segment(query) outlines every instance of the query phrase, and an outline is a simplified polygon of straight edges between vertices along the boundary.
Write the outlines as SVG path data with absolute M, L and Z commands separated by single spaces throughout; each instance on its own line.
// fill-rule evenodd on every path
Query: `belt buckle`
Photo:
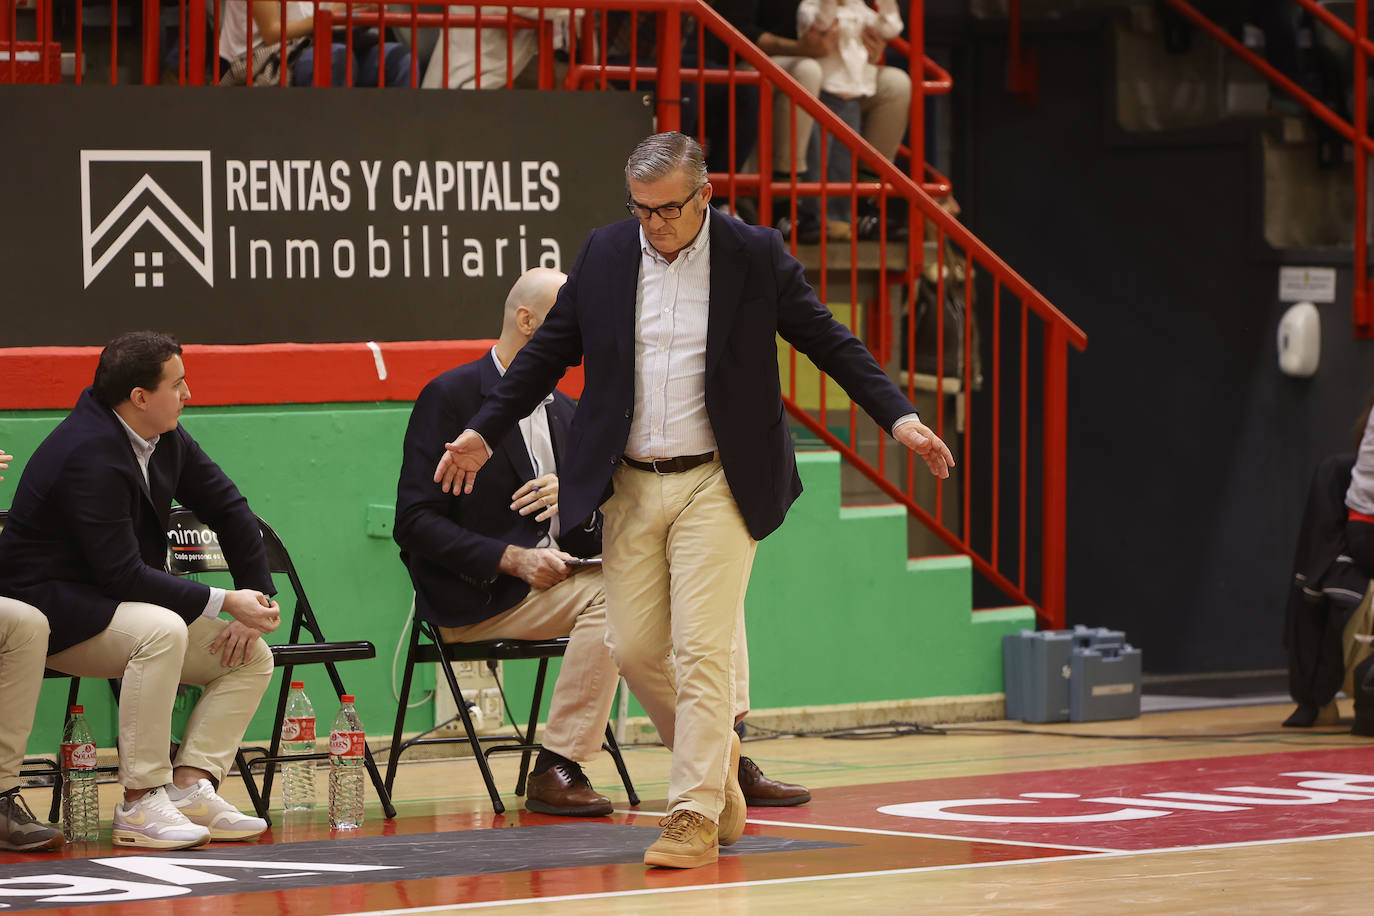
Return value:
M 650 460 L 651 469 L 658 475 L 662 476 L 670 472 L 658 470 L 658 463 L 661 461 L 668 463 L 674 459 L 663 459 L 655 458 Z

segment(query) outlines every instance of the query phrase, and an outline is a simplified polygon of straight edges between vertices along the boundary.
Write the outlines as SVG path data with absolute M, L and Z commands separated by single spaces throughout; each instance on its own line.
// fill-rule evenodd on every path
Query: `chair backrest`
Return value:
M 228 572 L 228 565 L 222 553 L 216 533 L 187 508 L 177 506 L 172 508 L 168 524 L 168 571 L 179 576 L 210 572 Z M 269 568 L 272 573 L 294 575 L 294 569 L 283 543 L 273 529 L 261 517 L 256 517 L 263 537 Z
M 169 516 L 167 570 L 175 575 L 182 576 L 213 572 L 227 572 L 229 568 L 215 532 L 186 507 L 174 506 Z M 295 611 L 290 639 L 294 642 L 302 627 L 318 640 L 324 640 L 321 631 L 294 565 L 282 540 L 267 522 L 255 515 L 262 535 L 270 573 L 287 575 L 295 598 Z

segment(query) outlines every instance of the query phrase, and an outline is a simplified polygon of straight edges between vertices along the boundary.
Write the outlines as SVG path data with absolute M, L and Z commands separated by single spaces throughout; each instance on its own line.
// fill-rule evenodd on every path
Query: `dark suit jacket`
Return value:
M 465 626 L 492 617 L 524 600 L 531 587 L 518 577 L 497 573 L 497 566 L 506 546 L 534 547 L 548 531 L 549 522 L 534 522 L 535 512 L 525 517 L 510 509 L 511 494 L 535 475 L 524 440 L 518 428 L 498 439 L 471 495 L 445 494 L 433 480 L 436 458 L 443 453 L 444 443 L 463 428 L 501 378 L 489 352 L 477 360 L 451 370 L 430 381 L 417 398 L 407 430 L 398 489 L 394 536 L 415 586 L 417 610 L 423 619 L 445 626 Z M 564 514 L 560 470 L 560 548 L 576 556 L 589 557 L 601 554 L 600 513 Z M 570 398 L 556 391 L 547 412 L 556 465 L 561 468 L 574 406 Z M 572 524 L 573 518 L 583 518 L 583 524 Z
M 50 655 L 101 633 L 108 625 L 120 601 L 145 602 L 171 609 L 191 623 L 201 615 L 209 596 L 209 586 L 165 573 L 168 516 L 174 498 L 217 532 L 237 586 L 274 593 L 258 522 L 240 492 L 181 426 L 161 437 L 150 459 L 146 484 L 125 430 L 115 413 L 97 403 L 88 387 L 72 411 L 32 454 L 20 478 L 7 525 L 0 534 L 0 593 L 34 605 L 50 619 Z
M 710 296 L 705 363 L 705 404 L 728 482 L 752 537 L 759 540 L 777 528 L 801 489 L 780 390 L 775 335 L 781 334 L 845 389 L 885 429 L 914 409 L 850 330 L 836 321 L 804 280 L 802 266 L 784 250 L 780 234 L 770 228 L 747 225 L 710 209 Z M 560 506 L 572 517 L 581 517 L 608 497 L 611 474 L 621 457 L 630 430 L 635 387 L 635 303 L 641 257 L 638 221 L 628 220 L 591 232 L 545 322 L 514 360 L 502 383 L 468 424 L 490 442 L 498 440 L 552 387 L 567 369 L 585 358 L 585 386 L 573 423 L 560 482 Z

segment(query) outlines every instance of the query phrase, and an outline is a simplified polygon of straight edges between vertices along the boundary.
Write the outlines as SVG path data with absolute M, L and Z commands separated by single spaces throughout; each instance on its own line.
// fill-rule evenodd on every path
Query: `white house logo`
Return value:
M 83 281 L 86 288 L 128 247 L 133 247 L 130 263 L 134 288 L 156 288 L 166 286 L 168 246 L 211 287 L 214 283 L 211 206 L 211 159 L 209 150 L 81 150 L 81 174 Z M 198 201 L 183 200 L 181 206 L 154 176 L 172 166 L 184 170 L 199 164 Z M 131 183 L 113 206 L 94 213 L 93 200 L 109 200 L 119 193 L 118 188 L 111 193 L 108 184 L 116 179 L 125 183 L 139 165 L 144 166 L 141 177 Z M 155 244 L 134 243 L 145 226 L 154 229 L 162 238 Z M 187 214 L 187 209 L 200 210 L 201 221 Z

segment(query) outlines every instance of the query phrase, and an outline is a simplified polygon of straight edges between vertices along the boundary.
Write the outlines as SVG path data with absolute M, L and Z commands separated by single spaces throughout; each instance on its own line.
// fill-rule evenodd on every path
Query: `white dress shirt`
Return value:
M 636 294 L 635 388 L 633 418 L 624 454 L 634 459 L 645 460 L 695 455 L 716 451 L 716 441 L 705 407 L 705 363 L 710 291 L 710 219 L 708 214 L 696 238 L 670 262 L 654 249 L 640 227 L 641 263 Z
M 549 393 L 531 413 L 518 424 L 535 477 L 550 473 L 556 473 L 556 464 L 547 416 L 547 407 L 553 400 L 553 395 Z M 558 548 L 556 538 L 561 529 L 559 516 L 556 512 L 549 520 L 549 531 L 536 546 Z M 499 374 L 503 377 L 506 370 L 493 346 L 490 353 Z
M 118 413 L 112 411 L 126 432 L 146 484 L 150 487 L 148 472 L 148 465 L 152 455 L 161 437 L 157 435 L 145 440 L 129 426 Z M 211 618 L 217 617 L 221 611 L 226 592 L 223 588 L 210 586 L 210 597 L 201 615 Z

